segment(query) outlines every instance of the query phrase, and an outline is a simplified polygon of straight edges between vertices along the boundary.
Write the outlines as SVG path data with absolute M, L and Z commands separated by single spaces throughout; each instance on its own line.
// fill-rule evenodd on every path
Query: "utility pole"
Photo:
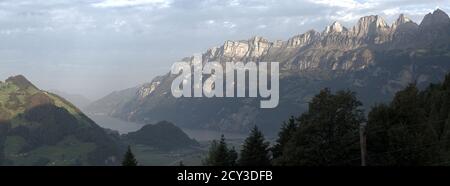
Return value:
M 366 166 L 367 156 L 366 138 L 366 123 L 362 123 L 360 126 L 360 140 L 361 158 L 361 166 Z

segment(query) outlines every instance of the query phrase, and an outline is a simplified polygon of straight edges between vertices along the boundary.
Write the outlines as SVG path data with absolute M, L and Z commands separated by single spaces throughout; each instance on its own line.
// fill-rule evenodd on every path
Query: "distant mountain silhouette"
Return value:
M 80 109 L 82 110 L 88 105 L 92 102 L 89 98 L 86 98 L 86 97 L 82 95 L 69 93 L 57 90 L 50 90 L 48 91 L 56 94 L 62 97 L 75 105 Z

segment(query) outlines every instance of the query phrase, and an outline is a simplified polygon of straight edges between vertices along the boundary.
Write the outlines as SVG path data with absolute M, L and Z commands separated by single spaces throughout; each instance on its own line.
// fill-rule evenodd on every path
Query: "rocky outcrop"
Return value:
M 343 32 L 347 32 L 348 31 L 347 28 L 343 27 L 339 22 L 335 22 L 331 25 L 326 27 L 325 31 L 322 33 L 327 34 L 338 34 Z
M 448 31 L 450 28 L 450 19 L 448 15 L 446 13 L 439 9 L 438 9 L 431 13 L 427 14 L 424 18 L 419 26 L 419 33 L 420 35 L 419 40 L 420 44 L 425 45 L 444 45 L 448 44 L 449 41 L 450 43 L 450 32 Z
M 437 9 L 432 13 L 428 13 L 423 19 L 420 25 L 420 29 L 423 30 L 430 29 L 434 29 L 442 27 L 447 27 L 450 23 L 450 19 L 448 15 L 443 11 L 439 9 Z

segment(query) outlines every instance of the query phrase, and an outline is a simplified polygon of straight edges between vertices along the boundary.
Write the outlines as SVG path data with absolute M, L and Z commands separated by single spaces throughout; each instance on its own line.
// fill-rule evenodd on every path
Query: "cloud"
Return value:
M 234 23 L 230 21 L 224 21 L 223 24 L 224 27 L 227 28 L 232 29 L 236 27 L 237 25 Z
M 336 7 L 348 9 L 353 9 L 357 8 L 360 9 L 364 9 L 373 7 L 377 5 L 377 3 L 373 1 L 363 2 L 361 2 L 353 0 L 338 0 L 340 1 L 334 0 L 310 0 L 310 2 L 323 5 L 332 7 Z
M 171 0 L 105 0 L 100 2 L 91 4 L 93 7 L 106 8 L 123 7 L 142 6 L 148 6 L 156 8 L 169 8 L 172 2 Z
M 387 9 L 383 11 L 384 14 L 390 16 L 394 15 L 398 15 L 398 14 L 402 13 L 399 7 L 394 8 L 388 9 Z

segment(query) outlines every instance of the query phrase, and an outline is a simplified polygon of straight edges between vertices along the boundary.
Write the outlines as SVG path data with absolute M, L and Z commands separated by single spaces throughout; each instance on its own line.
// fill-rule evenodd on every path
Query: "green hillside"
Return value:
M 64 99 L 54 94 L 40 90 L 24 77 L 20 75 L 19 76 L 11 77 L 4 82 L 0 82 L 0 153 L 0 164 L 5 165 L 112 165 L 116 164 L 121 155 L 118 136 L 109 135 L 104 129 L 96 125 L 92 120 L 87 117 L 76 107 Z

